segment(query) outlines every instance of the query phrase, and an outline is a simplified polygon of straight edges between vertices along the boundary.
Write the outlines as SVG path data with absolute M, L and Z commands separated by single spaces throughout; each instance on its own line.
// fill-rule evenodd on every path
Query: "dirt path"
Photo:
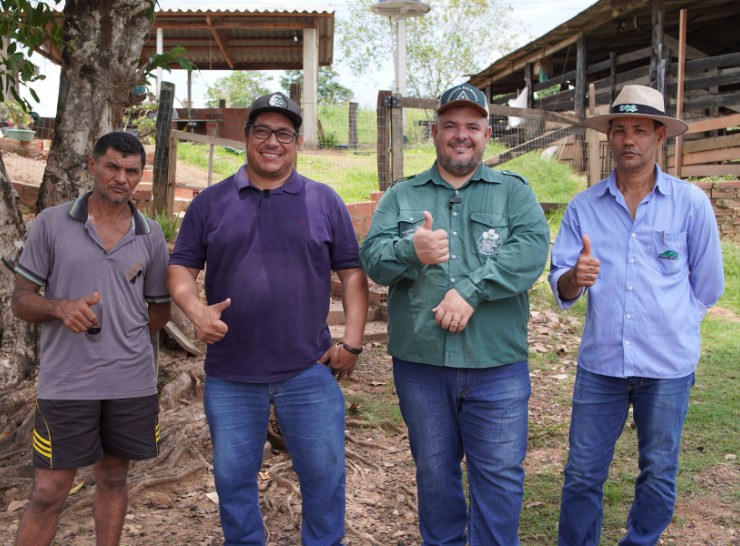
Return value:
M 130 478 L 131 497 L 122 544 L 128 546 L 222 544 L 211 467 L 212 456 L 202 405 L 202 359 L 187 358 L 168 342 L 159 361 L 169 387 L 163 390 L 161 422 L 163 432 L 161 456 L 154 462 L 134 465 Z M 383 418 L 381 408 L 391 408 L 397 403 L 392 385 L 391 365 L 382 343 L 368 345 L 357 371 L 343 386 L 348 402 L 347 444 L 347 546 L 407 546 L 420 543 L 417 529 L 414 473 L 404 426 Z M 726 546 L 737 544 L 734 533 L 738 514 L 720 496 L 736 487 L 738 476 L 732 465 L 709 469 L 699 480 L 707 486 L 679 498 L 675 524 L 664 535 L 664 543 L 676 546 Z M 300 498 L 295 486 L 297 482 L 286 453 L 269 454 L 260 476 L 265 524 L 272 546 L 286 546 L 299 544 Z M 557 336 L 557 344 L 569 357 L 564 358 L 564 370 L 532 373 L 533 395 L 530 405 L 531 424 L 559 424 L 568 418 L 567 406 L 552 402 L 568 395 L 571 383 L 560 377 L 574 373 L 570 358 L 577 339 L 561 331 Z M 11 546 L 19 515 L 29 493 L 31 472 L 25 448 L 4 457 L 0 493 L 4 513 L 0 514 L 0 545 Z M 83 487 L 68 499 L 55 542 L 58 546 L 82 546 L 94 543 L 90 505 L 93 489 L 89 470 L 82 470 L 75 482 Z M 564 466 L 565 445 L 558 449 L 530 448 L 525 465 L 529 476 Z M 533 323 L 533 345 L 545 343 L 545 336 L 536 334 L 545 328 L 546 322 Z M 35 385 L 29 383 L 17 392 L 19 399 L 27 398 L 30 407 Z M 6 432 L 21 409 L 4 410 Z M 523 546 L 547 546 L 524 542 Z M 524 510 L 536 509 L 537 502 Z

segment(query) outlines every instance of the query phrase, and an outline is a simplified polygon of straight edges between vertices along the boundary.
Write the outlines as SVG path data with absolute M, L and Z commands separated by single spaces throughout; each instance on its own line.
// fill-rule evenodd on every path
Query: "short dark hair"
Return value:
M 112 149 L 122 154 L 124 157 L 130 155 L 140 155 L 142 170 L 145 166 L 146 162 L 146 154 L 143 146 L 138 138 L 129 133 L 121 131 L 115 131 L 104 135 L 98 139 L 93 148 L 92 157 L 96 161 L 106 153 L 108 149 Z

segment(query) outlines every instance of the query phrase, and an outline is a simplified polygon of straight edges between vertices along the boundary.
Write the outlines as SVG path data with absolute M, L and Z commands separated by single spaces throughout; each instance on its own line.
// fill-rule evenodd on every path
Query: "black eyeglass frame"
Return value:
M 275 134 L 276 140 L 282 144 L 290 144 L 296 141 L 301 133 L 295 132 L 284 129 L 273 129 L 265 125 L 261 125 L 247 124 L 247 131 L 251 130 L 254 137 L 260 140 L 269 140 L 272 135 Z M 269 131 L 269 133 L 264 137 L 257 135 L 254 130 L 256 128 L 262 130 Z M 290 139 L 286 141 L 281 140 L 279 133 L 282 133 L 283 135 L 290 134 Z

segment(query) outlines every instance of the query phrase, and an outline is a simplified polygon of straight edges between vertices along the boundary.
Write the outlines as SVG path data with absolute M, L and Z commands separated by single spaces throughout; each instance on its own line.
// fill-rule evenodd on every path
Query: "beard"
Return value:
M 461 177 L 473 174 L 479 166 L 482 160 L 483 151 L 481 150 L 472 157 L 465 159 L 456 159 L 450 154 L 443 153 L 447 150 L 440 149 L 439 142 L 436 142 L 437 154 L 437 161 L 446 171 L 456 176 Z M 464 139 L 462 140 L 453 140 L 450 144 L 451 146 L 468 145 L 473 145 L 470 141 Z
M 448 156 L 438 157 L 439 164 L 448 172 L 456 176 L 460 176 L 460 177 L 472 174 L 476 171 L 480 163 L 480 158 L 472 158 L 465 160 L 456 160 Z

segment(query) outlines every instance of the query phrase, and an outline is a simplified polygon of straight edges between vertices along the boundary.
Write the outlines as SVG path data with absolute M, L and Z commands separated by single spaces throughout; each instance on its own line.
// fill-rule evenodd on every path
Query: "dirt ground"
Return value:
M 160 456 L 153 461 L 134 464 L 130 474 L 130 501 L 121 544 L 127 546 L 178 545 L 215 545 L 223 543 L 213 482 L 211 448 L 202 405 L 202 358 L 187 356 L 176 344 L 164 336 L 159 359 L 162 390 L 160 420 L 162 431 Z M 347 531 L 345 542 L 349 546 L 407 546 L 420 543 L 417 527 L 415 481 L 405 426 L 373 419 L 375 405 L 396 404 L 392 381 L 391 364 L 383 342 L 367 343 L 355 374 L 342 385 L 346 398 L 363 400 L 347 407 Z M 679 497 L 674 523 L 664 534 L 660 543 L 678 546 L 727 546 L 740 544 L 737 537 L 738 516 L 736 506 L 726 503 L 727 492 L 737 490 L 738 478 L 735 465 L 717 465 L 698 477 L 702 487 Z M 567 319 L 552 312 L 534 309 L 530 323 L 530 344 L 533 351 L 558 350 L 561 363 L 551 369 L 532 371 L 531 424 L 563 423 L 569 419 L 568 408 L 552 401 L 570 396 L 571 381 L 563 380 L 572 376 L 579 339 Z M 288 454 L 268 450 L 260 477 L 263 516 L 270 546 L 299 545 L 300 497 Z M 16 444 L 0 449 L 0 546 L 10 546 L 30 490 L 32 473 L 28 446 Z M 77 486 L 66 502 L 54 544 L 58 546 L 79 546 L 95 544 L 91 505 L 94 488 L 90 470 L 81 470 L 75 482 Z M 35 385 L 32 381 L 0 394 L 0 439 L 27 432 Z M 564 466 L 565 444 L 562 449 L 530 449 L 524 464 L 529 475 Z M 5 155 L 4 159 L 12 180 L 40 180 L 43 163 Z M 537 510 L 536 501 L 523 510 Z M 526 542 L 523 546 L 548 546 Z M 731 314 L 725 318 L 738 320 Z

